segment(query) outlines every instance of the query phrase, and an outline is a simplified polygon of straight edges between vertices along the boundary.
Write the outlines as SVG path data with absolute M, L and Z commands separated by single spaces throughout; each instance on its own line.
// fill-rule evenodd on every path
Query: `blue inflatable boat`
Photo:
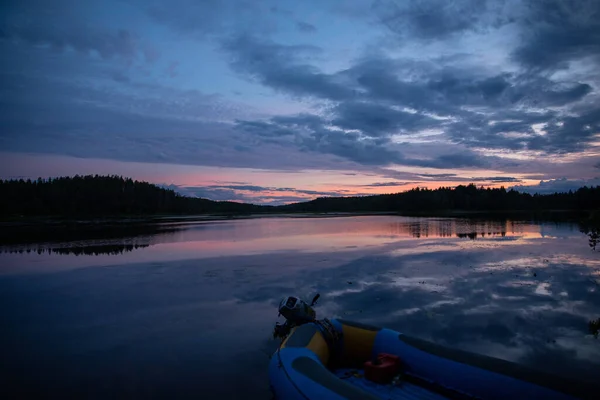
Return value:
M 406 399 L 575 399 L 599 398 L 600 392 L 596 385 L 586 382 L 579 382 L 533 370 L 511 362 L 448 348 L 391 330 L 378 328 L 347 321 L 333 319 L 321 321 L 313 320 L 291 328 L 278 349 L 272 356 L 269 367 L 270 384 L 276 398 L 281 400 Z M 376 360 L 380 354 L 386 354 L 399 360 L 399 364 L 392 380 L 386 383 L 374 383 L 365 370 L 371 360 Z

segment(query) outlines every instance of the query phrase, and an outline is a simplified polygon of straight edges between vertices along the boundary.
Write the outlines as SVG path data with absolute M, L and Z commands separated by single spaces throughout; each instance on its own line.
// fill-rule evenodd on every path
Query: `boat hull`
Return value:
M 413 398 L 417 385 L 421 395 L 417 398 L 465 398 L 498 399 L 516 398 L 562 399 L 592 398 L 600 392 L 596 386 L 533 370 L 515 363 L 441 346 L 431 342 L 408 336 L 396 331 L 368 326 L 348 321 L 333 319 L 332 324 L 341 335 L 341 339 L 332 344 L 326 340 L 327 335 L 322 333 L 319 326 L 311 323 L 295 328 L 272 357 L 269 367 L 269 376 L 272 389 L 277 399 L 348 399 Z M 363 363 L 379 353 L 395 354 L 401 359 L 404 384 L 395 386 L 386 385 L 386 398 L 376 390 L 368 390 L 375 385 L 358 385 L 335 375 L 334 370 L 341 368 L 354 368 L 360 373 Z

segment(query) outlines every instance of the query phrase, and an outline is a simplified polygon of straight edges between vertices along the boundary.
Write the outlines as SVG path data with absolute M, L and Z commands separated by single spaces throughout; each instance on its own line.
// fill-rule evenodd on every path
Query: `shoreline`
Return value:
M 5 218 L 0 218 L 0 227 L 55 225 L 65 224 L 70 225 L 93 225 L 152 224 L 182 223 L 212 221 L 263 218 L 317 218 L 340 217 L 369 216 L 388 215 L 392 216 L 433 218 L 440 217 L 454 218 L 467 217 L 500 217 L 505 218 L 523 216 L 576 216 L 591 215 L 596 210 L 563 210 L 559 209 L 551 210 L 456 210 L 421 211 L 375 211 L 353 212 L 289 212 L 214 214 L 199 214 L 179 215 L 175 214 L 139 215 L 127 215 L 76 217 L 70 218 L 62 216 L 20 216 Z
M 22 245 L 36 243 L 55 243 L 86 240 L 94 240 L 138 237 L 178 231 L 195 224 L 264 218 L 288 218 L 292 219 L 358 217 L 367 216 L 393 216 L 411 218 L 454 218 L 550 222 L 587 224 L 594 212 L 586 211 L 558 210 L 534 211 L 521 210 L 508 212 L 501 211 L 447 210 L 446 211 L 413 213 L 382 212 L 276 213 L 226 214 L 124 216 L 69 219 L 55 216 L 14 218 L 7 220 L 0 220 L 0 246 Z

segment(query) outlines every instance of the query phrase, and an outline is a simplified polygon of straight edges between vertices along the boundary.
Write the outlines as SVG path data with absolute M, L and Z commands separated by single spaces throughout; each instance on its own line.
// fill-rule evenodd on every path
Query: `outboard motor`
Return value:
M 284 338 L 288 335 L 292 328 L 306 323 L 315 321 L 316 313 L 313 307 L 320 296 L 318 293 L 313 299 L 310 305 L 305 302 L 298 297 L 290 296 L 287 297 L 282 300 L 279 305 L 279 315 L 284 317 L 287 320 L 282 324 L 276 323 L 273 333 L 273 338 Z

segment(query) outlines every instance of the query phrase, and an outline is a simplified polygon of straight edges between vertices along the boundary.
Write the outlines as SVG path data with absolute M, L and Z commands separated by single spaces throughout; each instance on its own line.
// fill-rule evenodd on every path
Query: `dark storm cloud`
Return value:
M 282 127 L 262 121 L 254 121 L 236 120 L 237 128 L 254 135 L 269 137 L 279 137 L 293 135 L 294 131 L 288 128 Z
M 531 142 L 532 148 L 537 149 L 546 149 L 550 148 L 558 152 L 573 150 L 581 150 L 587 147 L 587 143 L 600 131 L 600 107 L 584 113 L 578 116 L 570 116 L 554 120 L 546 125 L 545 130 L 548 134 L 543 137 L 536 137 L 537 140 Z
M 543 69 L 567 67 L 567 63 L 574 60 L 589 58 L 595 63 L 600 62 L 600 3 L 596 0 L 569 1 L 557 0 L 531 0 L 524 2 L 525 12 L 519 22 L 522 32 L 522 44 L 513 53 L 514 59 L 527 67 Z
M 179 186 L 171 185 L 167 187 L 185 195 L 209 199 L 219 201 L 241 201 L 249 203 L 255 203 L 276 205 L 293 202 L 306 201 L 318 197 L 334 197 L 343 196 L 345 191 L 320 191 L 281 187 L 269 187 L 253 185 L 221 185 L 199 186 Z
M 527 68 L 544 69 L 565 68 L 570 61 L 587 58 L 591 58 L 598 63 L 600 52 L 600 2 L 593 0 L 574 1 L 552 0 L 495 1 L 463 0 L 448 1 L 436 0 L 416 0 L 404 2 L 393 0 L 376 0 L 373 5 L 373 10 L 378 19 L 391 33 L 403 38 L 430 40 L 446 40 L 450 37 L 473 32 L 486 32 L 502 26 L 510 25 L 518 34 L 520 43 L 512 52 L 513 58 Z
M 396 110 L 381 104 L 366 102 L 347 101 L 338 105 L 335 109 L 336 117 L 331 123 L 341 128 L 352 130 L 359 130 L 370 136 L 378 136 L 402 131 L 407 132 L 413 132 L 425 128 L 430 128 L 439 125 L 439 122 L 425 115 Z
M 419 63 L 415 65 L 406 65 L 387 58 L 375 56 L 360 60 L 345 73 L 364 91 L 366 97 L 376 101 L 389 102 L 419 110 L 436 111 L 445 114 L 450 110 L 435 106 L 435 99 L 426 87 L 420 82 L 412 80 L 402 80 L 399 76 L 403 73 L 410 73 L 419 68 L 431 69 L 430 65 Z
M 116 71 L 111 74 L 111 77 L 115 82 L 124 83 L 130 82 L 130 77 L 122 72 L 120 71 Z
M 494 97 L 505 86 L 493 80 L 485 79 L 475 82 L 475 88 L 468 88 L 466 80 L 454 82 L 446 75 L 445 80 L 417 82 L 402 81 L 385 67 L 394 63 L 389 59 L 366 60 L 339 74 L 326 74 L 311 66 L 302 54 L 313 51 L 309 48 L 281 45 L 255 38 L 245 37 L 227 41 L 224 48 L 233 55 L 232 62 L 235 69 L 267 85 L 295 96 L 304 96 L 332 101 L 337 104 L 330 109 L 330 119 L 308 114 L 273 118 L 269 121 L 239 121 L 237 127 L 262 136 L 290 136 L 290 130 L 296 131 L 296 142 L 305 150 L 336 155 L 366 165 L 404 164 L 439 168 L 452 167 L 485 166 L 486 162 L 482 157 L 470 152 L 436 155 L 427 159 L 410 159 L 402 156 L 389 139 L 392 134 L 407 133 L 440 126 L 443 121 L 418 112 L 405 111 L 387 103 L 393 100 L 401 106 L 412 107 L 420 110 L 437 111 L 441 108 L 449 111 L 453 108 L 438 99 L 454 85 L 462 88 L 450 100 L 457 103 L 470 101 L 474 103 L 480 100 L 467 100 L 468 96 L 485 98 Z
M 328 128 L 329 122 L 318 116 L 310 114 L 299 114 L 292 116 L 278 116 L 272 118 L 264 124 L 271 126 L 264 129 L 269 132 L 292 129 L 295 133 L 295 141 L 302 150 L 331 154 L 367 165 L 383 165 L 398 162 L 401 158 L 400 154 L 386 147 L 390 139 L 382 138 L 377 139 L 371 138 L 361 138 L 357 132 L 345 132 Z
M 402 146 L 392 142 L 391 137 L 369 137 L 355 131 L 344 131 L 338 126 L 339 120 L 329 121 L 316 115 L 306 114 L 300 114 L 293 116 L 281 116 L 271 118 L 268 122 L 260 121 L 258 125 L 267 132 L 278 132 L 282 130 L 287 133 L 289 128 L 295 131 L 295 142 L 302 150 L 335 155 L 364 165 L 381 166 L 391 164 L 400 164 L 425 167 L 440 168 L 483 166 L 489 165 L 488 157 L 483 157 L 466 149 L 459 153 L 437 154 L 424 159 L 407 157 L 401 153 Z M 241 125 L 242 130 L 247 124 L 244 120 Z M 352 129 L 360 130 L 358 126 Z
M 437 168 L 448 168 L 454 167 L 458 168 L 465 167 L 486 167 L 490 165 L 486 162 L 484 158 L 479 156 L 475 153 L 470 153 L 466 152 L 457 154 L 443 155 L 438 157 L 435 164 Z
M 309 200 L 305 197 L 299 196 L 266 196 L 262 198 L 261 205 L 265 205 L 276 206 L 286 204 L 302 202 Z
M 508 176 L 477 177 L 460 177 L 455 174 L 417 174 L 421 177 L 445 180 L 453 182 L 495 182 L 499 183 L 506 182 L 510 182 L 514 183 L 521 182 L 521 180 L 517 178 Z
M 301 21 L 298 21 L 296 24 L 297 29 L 301 32 L 308 33 L 312 33 L 317 31 L 317 28 L 313 25 L 309 23 Z
M 252 185 L 216 185 L 214 186 L 210 186 L 207 188 L 220 188 L 245 191 L 259 192 L 269 190 L 268 188 L 260 186 Z
M 95 52 L 103 59 L 120 58 L 129 63 L 138 58 L 150 62 L 155 61 L 159 55 L 156 49 L 141 40 L 135 32 L 125 28 L 115 29 L 110 29 L 81 22 L 77 15 L 77 10 L 80 6 L 76 2 L 65 0 L 49 2 L 37 2 L 27 5 L 22 3 L 6 4 L 1 6 L 2 14 L 0 18 L 0 39 L 40 46 L 46 45 L 55 50 L 64 51 L 71 49 L 85 55 Z
M 334 191 L 323 191 L 305 190 L 289 188 L 283 188 L 283 190 L 278 190 L 281 191 L 287 191 L 284 189 L 289 189 L 289 191 L 293 191 L 297 193 L 309 195 L 314 196 L 343 196 L 345 192 L 348 192 L 346 190 Z
M 541 105 L 558 106 L 566 105 L 570 103 L 578 101 L 584 97 L 592 91 L 592 87 L 586 83 L 576 83 L 563 89 L 549 90 L 544 90 L 544 97 L 547 101 L 540 100 Z
M 251 204 L 257 202 L 258 198 L 246 195 L 248 194 L 241 193 L 235 190 L 222 188 L 190 187 L 180 187 L 172 185 L 170 188 L 183 195 L 208 199 L 216 201 L 239 201 Z
M 272 117 L 271 120 L 276 123 L 286 126 L 306 126 L 311 128 L 316 129 L 322 125 L 323 120 L 320 116 L 306 113 L 294 115 L 281 115 Z
M 600 120 L 600 114 L 598 109 L 589 109 L 585 108 L 580 111 L 573 110 L 573 114 L 565 115 L 555 111 L 535 112 L 525 112 L 499 111 L 486 116 L 470 113 L 465 113 L 460 121 L 450 124 L 446 128 L 446 133 L 457 142 L 470 146 L 479 147 L 516 150 L 524 149 L 545 151 L 551 153 L 562 153 L 580 151 L 588 147 L 588 144 L 594 140 L 594 135 L 598 132 Z M 536 132 L 533 127 L 537 123 L 541 133 Z
M 223 47 L 231 57 L 231 66 L 237 71 L 248 76 L 266 86 L 298 96 L 307 96 L 328 99 L 345 99 L 352 95 L 352 91 L 341 83 L 335 81 L 332 75 L 322 73 L 319 69 L 309 64 L 303 59 L 321 51 L 317 46 L 285 46 L 273 42 L 246 35 L 242 36 L 237 35 L 223 42 Z
M 130 0 L 125 7 L 142 21 L 162 24 L 152 35 L 166 27 L 185 41 L 217 44 L 218 52 L 239 76 L 300 101 L 312 113 L 266 117 L 264 113 L 244 112 L 246 105 L 237 105 L 199 92 L 164 88 L 154 90 L 137 83 L 144 70 L 113 68 L 116 61 L 130 65 L 138 61 L 156 61 L 161 53 L 148 45 L 139 24 L 123 25 L 92 18 L 93 6 L 71 0 L 2 5 L 0 20 L 0 42 L 10 68 L 1 70 L 0 146 L 10 151 L 34 151 L 146 161 L 235 166 L 326 166 L 363 164 L 369 168 L 393 164 L 437 168 L 498 167 L 498 158 L 481 156 L 487 150 L 538 150 L 550 154 L 581 151 L 594 141 L 600 127 L 598 103 L 600 38 L 600 1 L 565 2 L 559 0 L 531 1 L 375 1 L 368 16 L 363 5 L 334 6 L 327 2 L 326 10 L 339 9 L 332 17 L 378 19 L 403 41 L 393 41 L 396 50 L 401 42 L 457 47 L 456 53 L 419 55 L 408 52 L 397 58 L 384 55 L 398 52 L 370 49 L 355 58 L 343 60 L 343 69 L 334 70 L 328 42 L 304 45 L 303 40 L 319 39 L 322 32 L 302 36 L 297 31 L 316 32 L 313 26 L 300 20 L 300 12 L 282 9 L 276 2 L 165 0 L 146 2 Z M 498 51 L 510 54 L 513 64 L 490 67 L 481 61 L 491 54 L 473 54 L 460 40 L 494 32 L 499 26 L 517 39 Z M 158 67 L 163 75 L 182 79 L 188 67 L 171 60 Z M 289 37 L 275 38 L 273 33 L 284 26 Z M 29 73 L 21 73 L 24 58 L 30 60 Z M 577 61 L 570 70 L 555 71 Z M 105 77 L 114 86 L 103 87 Z M 410 140 L 430 143 L 411 145 Z M 448 178 L 437 173 L 429 178 Z M 354 9 L 353 13 L 340 10 L 345 7 Z
M 386 165 L 394 163 L 398 164 L 402 162 L 402 156 L 397 152 L 386 146 L 386 142 L 367 138 L 361 138 L 358 133 L 351 132 L 347 133 L 336 130 L 330 130 L 323 128 L 309 136 L 301 138 L 299 142 L 302 148 L 311 151 L 331 154 L 354 161 L 360 164 L 371 165 Z
M 86 54 L 91 51 L 95 51 L 102 57 L 106 59 L 114 57 L 121 57 L 126 60 L 132 60 L 142 54 L 144 50 L 140 47 L 138 38 L 130 31 L 123 29 L 112 32 L 95 32 L 83 27 L 69 26 L 68 30 L 63 28 L 54 30 L 46 29 L 42 26 L 35 24 L 24 26 L 4 26 L 2 29 L 5 39 L 11 40 L 15 39 L 27 42 L 33 45 L 49 45 L 58 50 L 66 50 L 70 47 L 79 52 Z
M 507 177 L 502 176 L 498 177 L 489 177 L 475 178 L 471 178 L 472 181 L 483 181 L 502 182 L 521 182 L 521 180 L 517 178 L 513 177 Z
M 493 9 L 493 3 L 485 0 L 455 0 L 451 1 L 437 0 L 424 1 L 420 0 L 407 1 L 391 0 L 377 0 L 373 2 L 372 9 L 378 20 L 382 23 L 391 31 L 403 37 L 417 38 L 427 40 L 442 38 L 447 38 L 452 35 L 458 34 L 474 29 L 483 28 L 483 23 L 500 23 L 499 14 L 492 18 L 488 18 L 488 12 Z
M 147 14 L 157 22 L 166 26 L 181 34 L 192 34 L 203 38 L 220 36 L 226 33 L 237 32 L 252 32 L 269 33 L 277 30 L 277 20 L 268 17 L 283 13 L 283 9 L 270 5 L 278 3 L 267 1 L 258 2 L 250 0 L 205 0 L 201 1 L 191 0 L 155 0 L 151 1 L 133 0 L 140 7 L 145 9 Z
M 224 101 L 219 96 L 207 95 L 195 90 L 181 90 L 159 85 L 144 85 L 132 83 L 126 75 L 116 72 L 111 77 L 120 84 L 94 84 L 78 79 L 74 79 L 65 83 L 59 79 L 47 78 L 40 76 L 29 76 L 13 71 L 5 73 L 0 71 L 3 91 L 8 97 L 1 99 L 3 106 L 12 109 L 1 114 L 5 121 L 12 121 L 23 124 L 25 129 L 34 126 L 55 129 L 55 125 L 65 121 L 65 113 L 70 116 L 74 129 L 86 127 L 78 124 L 93 123 L 110 126 L 114 119 L 116 123 L 139 120 L 152 127 L 152 120 L 163 118 L 184 121 L 207 121 L 209 116 L 214 119 L 225 119 L 237 114 L 242 116 L 232 104 Z M 34 112 L 36 116 L 35 121 L 30 117 Z M 140 117 L 148 117 L 147 123 Z M 69 112 L 70 108 L 79 112 Z
M 192 91 L 179 91 L 158 86 L 147 88 L 146 96 L 135 96 L 125 91 L 120 93 L 109 88 L 93 87 L 78 84 L 74 81 L 68 85 L 59 85 L 53 80 L 27 78 L 18 74 L 0 74 L 3 91 L 8 95 L 0 98 L 0 147 L 4 151 L 59 154 L 88 158 L 100 158 L 141 162 L 288 169 L 306 168 L 316 163 L 321 167 L 340 167 L 339 161 L 334 163 L 316 155 L 308 156 L 289 146 L 285 147 L 269 143 L 256 146 L 228 123 L 211 122 L 216 118 L 226 119 L 243 115 L 215 97 Z M 48 102 L 48 93 L 54 94 Z
M 376 182 L 371 184 L 359 185 L 362 187 L 393 187 L 405 185 L 415 183 L 419 183 L 417 182 Z
M 434 179 L 443 178 L 449 178 L 457 176 L 455 175 L 457 174 L 449 173 L 446 173 L 442 174 L 418 174 L 419 176 L 429 178 L 436 178 Z
M 536 149 L 554 152 L 578 150 L 592 138 L 596 121 L 593 112 L 561 118 L 557 111 L 534 111 L 530 108 L 566 107 L 586 99 L 593 89 L 590 83 L 567 80 L 556 81 L 541 75 L 514 72 L 491 75 L 478 67 L 458 68 L 424 61 L 394 60 L 379 56 L 370 56 L 359 60 L 346 70 L 331 74 L 324 73 L 310 64 L 310 58 L 303 56 L 309 49 L 281 45 L 254 38 L 244 37 L 227 42 L 225 49 L 233 55 L 233 67 L 266 85 L 296 97 L 307 97 L 335 102 L 330 109 L 330 124 L 345 130 L 358 131 L 360 135 L 344 135 L 321 129 L 313 136 L 326 139 L 307 147 L 350 158 L 359 163 L 372 164 L 376 159 L 378 164 L 400 162 L 397 154 L 389 150 L 385 138 L 395 134 L 439 128 L 455 142 L 474 147 L 508 149 Z M 452 166 L 457 167 L 484 166 L 480 159 L 471 155 L 455 154 L 440 157 L 436 162 L 426 164 L 433 167 Z M 261 125 L 257 130 L 261 135 L 278 136 L 289 135 L 290 131 L 272 126 Z M 548 129 L 543 138 L 532 128 L 532 124 L 542 124 L 542 130 Z M 380 141 L 366 141 L 352 145 L 350 141 L 362 140 L 363 136 L 378 137 Z M 430 114 L 449 117 L 445 119 L 432 118 Z M 373 153 L 373 157 L 361 154 L 368 151 Z M 474 107 L 481 108 L 476 112 L 467 109 Z
M 448 35 L 492 29 L 508 24 L 517 32 L 521 43 L 512 52 L 513 58 L 523 66 L 523 70 L 485 78 L 477 77 L 479 71 L 469 68 L 462 74 L 426 71 L 430 78 L 425 90 L 413 82 L 399 81 L 393 71 L 398 69 L 396 65 L 373 62 L 354 66 L 359 73 L 358 80 L 372 95 L 412 107 L 438 113 L 463 116 L 454 124 L 448 124 L 446 131 L 455 141 L 471 146 L 512 149 L 534 149 L 552 152 L 566 152 L 582 150 L 592 138 L 597 121 L 594 110 L 549 112 L 539 115 L 525 115 L 517 120 L 500 117 L 512 110 L 527 108 L 564 107 L 586 99 L 598 84 L 597 76 L 579 74 L 577 79 L 583 79 L 588 81 L 572 80 L 564 77 L 555 81 L 536 71 L 566 67 L 570 61 L 585 61 L 591 68 L 600 66 L 600 1 L 571 2 L 547 0 L 543 1 L 487 2 L 473 1 L 444 2 L 428 1 L 397 2 L 393 1 L 377 1 L 375 9 L 377 14 L 393 33 L 412 38 L 446 40 Z M 450 105 L 481 106 L 487 110 L 487 115 L 469 114 Z M 543 123 L 544 137 L 537 136 L 530 125 Z M 526 134 L 531 137 L 505 137 L 514 133 Z M 431 21 L 443 21 L 438 24 L 430 24 Z
M 148 2 L 147 11 L 150 16 L 159 22 L 169 26 L 175 30 L 185 33 L 192 32 L 197 32 L 203 34 L 214 32 L 222 28 L 223 18 L 222 18 L 226 11 L 224 6 L 225 2 L 218 0 L 193 1 L 181 0 L 172 2 L 158 1 L 152 1 Z
M 475 68 L 463 69 L 426 63 L 398 63 L 386 59 L 370 58 L 354 65 L 349 72 L 356 77 L 356 82 L 368 91 L 369 96 L 379 101 L 390 101 L 419 110 L 426 110 L 443 115 L 447 113 L 456 114 L 460 106 L 482 106 L 493 109 L 502 109 L 514 106 L 561 106 L 580 100 L 593 90 L 589 84 L 577 82 L 556 82 L 546 78 L 508 73 L 503 73 L 491 76 L 480 76 L 486 72 Z M 412 79 L 402 79 L 402 74 L 413 75 Z
M 557 82 L 541 76 L 533 76 L 527 75 L 514 75 L 514 85 L 508 90 L 507 95 L 508 104 L 521 104 L 532 107 L 543 107 L 564 106 L 578 101 L 582 99 L 592 91 L 592 87 L 588 83 L 576 82 Z
M 520 43 L 512 53 L 514 59 L 525 66 L 540 69 L 544 69 L 565 67 L 569 61 L 591 57 L 597 60 L 600 53 L 600 3 L 596 0 L 570 1 L 550 0 L 494 1 L 464 0 L 447 1 L 437 0 L 416 0 L 404 2 L 393 0 L 376 0 L 373 5 L 373 10 L 379 21 L 392 33 L 401 38 L 429 40 L 445 40 L 453 36 L 471 32 L 483 32 L 510 24 L 518 32 Z
M 204 187 L 204 189 L 211 189 L 209 190 L 218 189 L 229 189 L 239 191 L 262 192 L 293 192 L 301 194 L 323 196 L 337 196 L 341 195 L 342 191 L 319 191 L 299 189 L 287 187 L 269 187 L 253 185 L 212 185 Z

